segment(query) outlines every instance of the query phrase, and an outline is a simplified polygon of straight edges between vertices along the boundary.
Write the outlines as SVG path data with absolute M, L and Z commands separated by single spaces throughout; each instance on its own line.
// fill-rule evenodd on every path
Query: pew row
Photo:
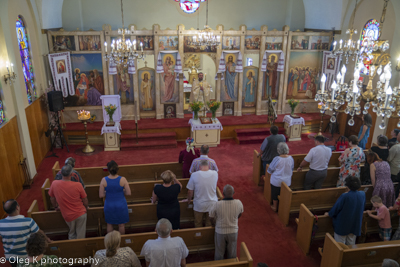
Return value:
M 159 181 L 133 182 L 129 183 L 131 191 L 131 196 L 125 196 L 128 204 L 135 204 L 149 202 L 152 195 L 152 192 L 156 184 L 162 184 L 162 181 L 158 180 Z M 103 206 L 105 201 L 101 198 L 99 198 L 99 189 L 100 187 L 98 183 L 97 185 L 87 185 L 85 189 L 89 203 L 89 207 Z M 48 194 L 50 187 L 50 181 L 47 177 L 41 189 L 43 198 L 44 208 L 46 210 L 50 210 L 54 209 L 51 203 L 49 194 Z M 182 189 L 179 195 L 179 199 L 187 198 L 187 190 L 186 186 L 189 180 L 189 178 L 185 179 L 178 179 L 182 185 Z
M 326 233 L 334 234 L 334 230 L 332 222 L 332 218 L 327 215 L 318 215 L 317 217 L 303 204 L 301 204 L 300 209 L 299 216 L 296 220 L 297 226 L 296 240 L 298 245 L 304 254 L 308 254 L 310 247 L 312 239 L 313 227 L 316 223 L 318 226 L 314 234 L 314 239 L 320 239 L 324 238 Z M 364 211 L 362 223 L 361 237 L 358 238 L 358 242 L 364 242 L 367 234 L 373 233 L 377 233 L 379 230 L 378 220 L 372 218 L 368 215 L 367 211 Z M 399 220 L 397 216 L 392 216 L 391 218 L 392 228 L 395 229 L 399 226 Z M 396 213 L 396 210 L 391 212 L 392 215 Z
M 300 206 L 302 203 L 307 206 L 311 210 L 326 210 L 331 208 L 335 203 L 341 194 L 345 193 L 348 189 L 345 187 L 328 188 L 322 189 L 293 191 L 283 182 L 281 186 L 281 192 L 278 197 L 279 201 L 278 215 L 282 223 L 287 226 L 289 222 L 289 217 L 291 213 L 298 213 L 300 210 Z M 366 203 L 370 205 L 370 200 L 372 196 L 373 189 L 372 185 L 363 185 L 359 190 L 367 190 L 366 195 Z
M 358 244 L 349 246 L 336 242 L 330 233 L 326 233 L 323 250 L 319 250 L 322 257 L 320 267 L 336 267 L 381 266 L 384 259 L 389 258 L 394 260 L 400 263 L 400 241 L 394 241 L 378 242 Z
M 309 170 L 303 170 L 299 172 L 295 170 L 294 170 L 292 175 L 292 179 L 290 188 L 294 191 L 297 190 L 303 190 L 305 178 L 308 171 Z M 327 171 L 327 176 L 324 181 L 322 185 L 323 188 L 327 188 L 336 187 L 339 175 L 340 169 L 341 168 L 335 167 L 330 167 Z M 267 173 L 266 174 L 264 180 L 265 181 L 264 186 L 264 196 L 268 203 L 272 203 L 271 192 L 271 188 L 270 184 L 271 174 Z
M 182 178 L 182 163 L 174 162 L 168 163 L 143 164 L 135 165 L 120 165 L 119 168 L 118 174 L 125 177 L 129 182 L 142 181 L 155 180 L 159 180 L 161 173 L 167 170 L 171 170 L 178 178 Z M 94 167 L 74 168 L 81 176 L 85 184 L 85 185 L 96 184 L 100 184 L 102 178 L 108 175 L 107 169 L 104 165 L 100 167 Z M 61 169 L 62 165 L 57 161 L 53 166 L 52 171 L 53 177 L 54 179 L 56 175 Z

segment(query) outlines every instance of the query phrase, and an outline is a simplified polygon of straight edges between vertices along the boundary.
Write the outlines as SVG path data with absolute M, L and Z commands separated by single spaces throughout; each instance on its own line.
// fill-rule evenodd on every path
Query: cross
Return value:
M 208 137 L 208 134 L 204 135 L 207 137 Z
M 114 138 L 110 135 L 109 138 L 110 139 Z

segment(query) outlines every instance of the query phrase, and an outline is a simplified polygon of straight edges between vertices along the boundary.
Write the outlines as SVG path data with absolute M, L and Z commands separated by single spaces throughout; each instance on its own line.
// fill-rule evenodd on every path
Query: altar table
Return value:
M 286 129 L 286 134 L 288 137 L 288 141 L 299 141 L 301 140 L 302 126 L 306 125 L 305 124 L 304 118 L 301 117 L 297 118 L 293 118 L 289 115 L 285 115 L 284 120 L 283 118 L 284 125 L 285 131 Z
M 189 123 L 191 126 L 191 136 L 194 140 L 194 145 L 195 147 L 199 147 L 204 144 L 209 146 L 210 147 L 215 147 L 220 144 L 220 133 L 223 129 L 222 125 L 218 119 L 214 119 L 216 121 L 211 124 L 202 124 L 200 120 L 200 119 L 195 120 L 190 118 Z

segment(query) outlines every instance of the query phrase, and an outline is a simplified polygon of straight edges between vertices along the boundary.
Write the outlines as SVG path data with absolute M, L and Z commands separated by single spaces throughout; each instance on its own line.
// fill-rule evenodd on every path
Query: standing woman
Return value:
M 350 176 L 354 176 L 355 177 L 360 178 L 360 163 L 365 161 L 365 155 L 362 148 L 359 147 L 358 139 L 356 135 L 349 136 L 349 143 L 350 147 L 343 152 L 339 158 L 339 162 L 341 163 L 340 173 L 339 174 L 339 179 L 337 183 L 337 187 L 345 186 L 345 179 Z
M 99 195 L 100 198 L 105 198 L 104 208 L 105 220 L 107 224 L 107 232 L 109 233 L 113 231 L 113 225 L 118 225 L 120 234 L 125 234 L 125 225 L 129 220 L 129 215 L 128 211 L 127 202 L 124 195 L 131 195 L 131 191 L 128 183 L 125 177 L 122 177 L 117 174 L 119 169 L 117 163 L 112 160 L 106 165 L 110 174 L 106 177 L 103 178 L 100 184 Z
M 372 118 L 370 114 L 366 114 L 362 117 L 363 125 L 360 129 L 358 136 L 359 144 L 357 145 L 363 149 L 367 148 L 366 147 L 366 143 L 368 142 L 369 132 L 370 134 L 370 128 L 372 125 Z
M 157 208 L 157 216 L 159 220 L 163 218 L 167 219 L 171 222 L 173 230 L 180 229 L 180 207 L 178 199 L 178 196 L 182 189 L 182 185 L 176 178 L 175 174 L 172 171 L 168 170 L 161 173 L 161 179 L 165 182 L 161 185 L 155 185 L 152 195 L 151 201 L 154 205 L 158 199 Z
M 189 137 L 186 140 L 186 144 L 187 146 L 185 150 L 180 151 L 179 158 L 179 163 L 183 163 L 182 168 L 183 178 L 190 178 L 190 173 L 189 171 L 192 163 L 194 159 L 199 157 L 200 155 L 200 151 L 194 147 L 194 139 Z

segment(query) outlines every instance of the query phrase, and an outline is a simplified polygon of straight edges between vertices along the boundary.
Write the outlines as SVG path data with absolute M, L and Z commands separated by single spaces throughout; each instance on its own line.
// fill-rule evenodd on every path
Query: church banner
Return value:
M 70 52 L 63 52 L 61 53 L 49 54 L 49 61 L 50 67 L 52 74 L 54 86 L 56 91 L 62 91 L 63 97 L 67 97 L 69 95 L 75 95 L 74 85 L 73 80 L 71 63 Z
M 243 72 L 242 59 L 242 55 L 240 51 L 238 50 L 232 50 L 230 51 L 222 51 L 221 55 L 218 69 L 218 73 L 224 73 L 226 70 L 226 64 L 230 62 L 230 58 L 231 60 L 231 68 L 230 72 Z M 237 60 L 236 58 L 237 55 Z M 232 68 L 235 67 L 234 69 Z
M 262 63 L 261 70 L 262 72 L 266 72 L 267 70 L 267 65 L 268 63 L 275 64 L 273 63 L 278 63 L 277 70 L 279 72 L 283 72 L 284 70 L 284 54 L 282 50 L 266 50 L 264 54 Z M 279 58 L 278 62 L 267 62 L 267 58 L 268 60 L 271 54 L 279 54 Z
M 160 51 L 158 55 L 157 66 L 157 70 L 156 68 L 157 73 L 163 73 L 165 72 L 164 67 L 165 64 L 168 64 L 171 68 L 173 65 L 173 72 L 176 73 L 183 73 L 182 68 L 181 58 L 179 52 L 177 51 Z M 172 54 L 170 55 L 177 59 L 175 63 L 171 56 L 170 57 L 166 55 L 162 56 L 161 54 Z
M 339 57 L 335 57 L 333 56 L 331 51 L 323 51 L 323 58 L 322 71 L 326 76 L 327 79 L 325 84 L 325 88 L 326 92 L 331 90 L 331 85 L 335 79 L 337 74 L 339 70 L 339 67 L 341 63 L 341 58 Z

